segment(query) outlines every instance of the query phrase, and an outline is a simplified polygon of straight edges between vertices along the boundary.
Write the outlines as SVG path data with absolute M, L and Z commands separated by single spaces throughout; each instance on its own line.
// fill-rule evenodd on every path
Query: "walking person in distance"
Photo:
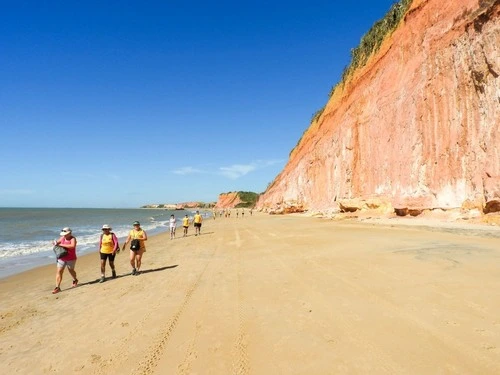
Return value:
M 188 229 L 190 224 L 188 215 L 186 214 L 182 221 L 183 223 L 183 237 L 186 237 L 188 234 Z
M 176 224 L 176 220 L 174 215 L 172 214 L 170 217 L 169 221 L 170 233 L 170 238 L 171 240 L 175 239 Z
M 196 215 L 195 213 L 193 220 L 195 229 L 195 236 L 201 235 L 202 217 L 199 212 L 200 211 L 196 211 Z

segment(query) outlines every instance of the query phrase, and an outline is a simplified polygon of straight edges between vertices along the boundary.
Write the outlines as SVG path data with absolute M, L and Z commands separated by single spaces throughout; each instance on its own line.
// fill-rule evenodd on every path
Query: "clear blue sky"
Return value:
M 1 129 L 0 172 L 3 179 L 0 189 L 0 207 L 137 207 L 143 204 L 198 200 L 215 201 L 219 193 L 240 190 L 262 192 L 284 166 L 292 149 L 308 126 L 312 114 L 326 103 L 330 89 L 339 79 L 343 68 L 350 60 L 350 51 L 376 20 L 382 17 L 394 2 L 390 0 L 326 1 L 90 1 L 43 1 L 3 2 L 0 17 L 0 125 Z

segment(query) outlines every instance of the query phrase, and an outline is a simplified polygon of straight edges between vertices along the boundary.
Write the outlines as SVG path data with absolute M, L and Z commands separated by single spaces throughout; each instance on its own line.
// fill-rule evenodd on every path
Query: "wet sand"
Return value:
M 52 295 L 56 266 L 41 267 L 0 281 L 0 374 L 350 374 L 500 374 L 500 244 L 497 228 L 491 228 L 491 235 L 460 226 L 450 231 L 416 227 L 368 223 L 344 222 L 293 216 L 272 216 L 256 213 L 251 218 L 247 213 L 244 218 L 205 220 L 200 237 L 195 237 L 191 226 L 189 238 L 182 238 L 182 229 L 177 230 L 177 239 L 170 241 L 167 233 L 148 240 L 141 276 L 129 276 L 128 254 L 120 254 L 116 261 L 119 278 L 99 284 L 99 261 L 97 253 L 78 258 L 77 269 L 80 286 L 72 290 L 69 274 L 65 272 L 61 294 Z

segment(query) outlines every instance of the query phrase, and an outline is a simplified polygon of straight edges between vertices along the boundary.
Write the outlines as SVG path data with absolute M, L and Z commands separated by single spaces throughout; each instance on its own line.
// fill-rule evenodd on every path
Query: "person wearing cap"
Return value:
M 76 248 L 77 242 L 76 238 L 72 234 L 72 230 L 68 227 L 64 227 L 60 233 L 61 237 L 53 242 L 53 244 L 66 248 L 68 254 L 62 257 L 57 260 L 56 285 L 52 293 L 55 294 L 61 292 L 60 286 L 62 281 L 64 269 L 67 267 L 69 272 L 73 278 L 72 287 L 76 287 L 78 283 L 77 275 L 75 270 L 75 266 L 77 258 L 76 253 Z
M 99 282 L 101 283 L 105 281 L 105 274 L 106 260 L 110 259 L 109 260 L 109 265 L 112 271 L 112 279 L 116 278 L 116 273 L 114 263 L 115 256 L 117 251 L 119 251 L 119 247 L 118 240 L 115 234 L 111 232 L 112 228 L 106 224 L 102 226 L 102 233 L 100 237 L 99 248 L 100 257 L 100 261 L 101 277 Z
M 130 250 L 130 263 L 132 267 L 132 275 L 140 275 L 140 270 L 142 259 L 143 254 L 146 250 L 145 243 L 144 243 L 147 239 L 147 235 L 145 231 L 141 228 L 139 220 L 133 223 L 133 228 L 130 232 L 124 244 L 122 249 L 125 250 L 126 246 L 131 240 L 135 239 L 139 240 L 140 246 L 139 250 Z

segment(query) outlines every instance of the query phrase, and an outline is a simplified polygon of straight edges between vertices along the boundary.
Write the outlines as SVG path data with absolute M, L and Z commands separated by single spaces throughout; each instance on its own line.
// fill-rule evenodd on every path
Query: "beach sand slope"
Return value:
M 77 270 L 81 285 L 71 290 L 71 279 L 66 271 L 61 294 L 51 295 L 56 266 L 42 267 L 0 281 L 0 374 L 388 374 L 500 374 L 500 239 L 458 228 L 454 233 L 413 228 L 331 221 L 300 217 L 256 215 L 252 217 L 206 220 L 200 237 L 195 237 L 191 227 L 189 237 L 170 241 L 167 234 L 153 237 L 148 241 L 141 276 L 129 276 L 128 254 L 120 254 L 116 261 L 119 278 L 99 284 L 99 262 L 97 253 L 78 259 Z

